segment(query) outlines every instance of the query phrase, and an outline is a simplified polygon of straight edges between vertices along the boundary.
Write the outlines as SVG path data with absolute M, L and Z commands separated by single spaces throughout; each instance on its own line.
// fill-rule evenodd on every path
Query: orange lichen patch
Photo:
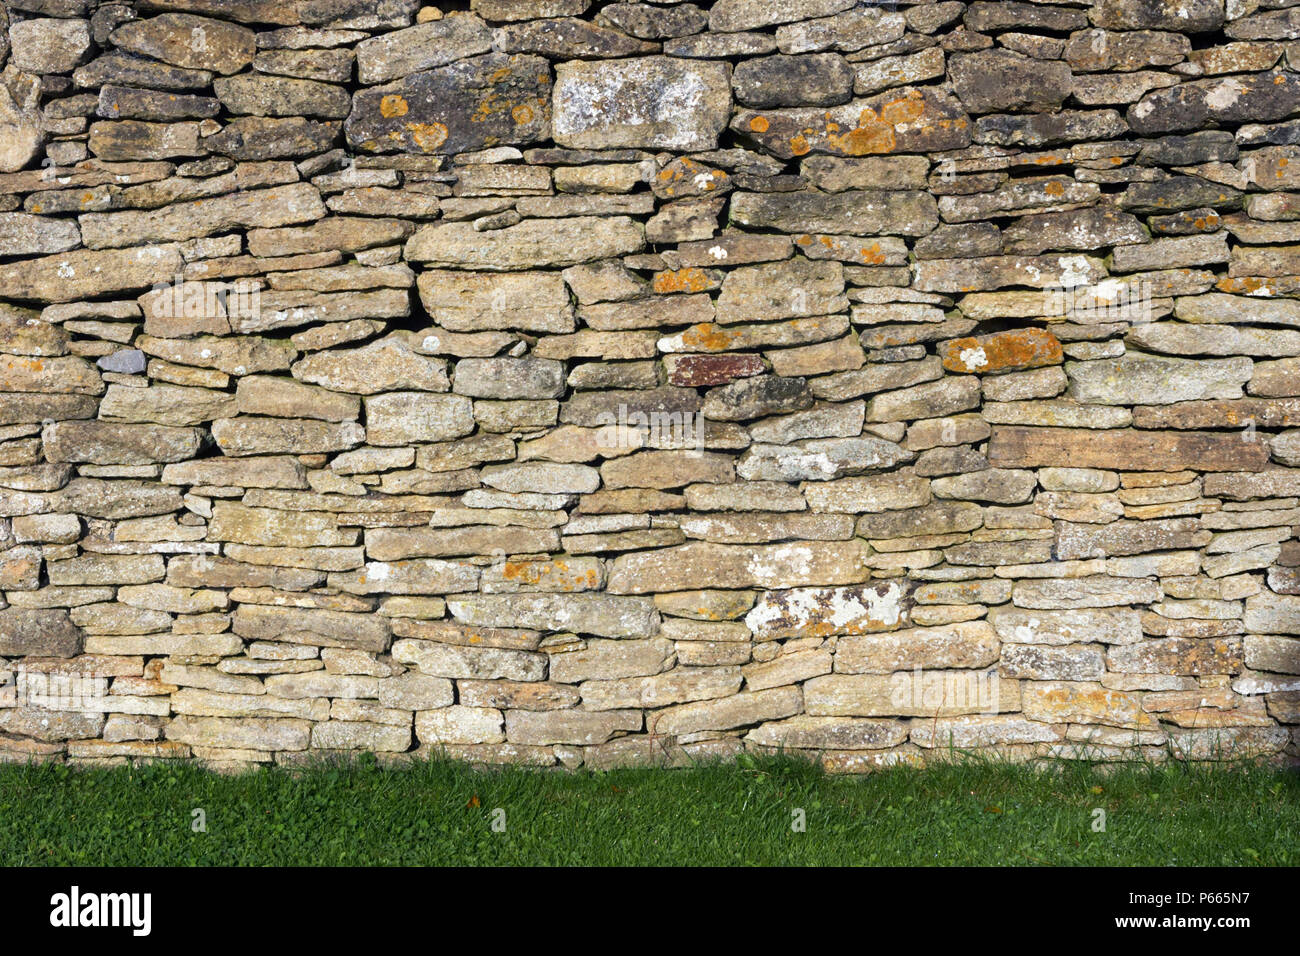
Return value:
M 1037 695 L 1035 709 L 1044 715 L 1036 719 L 1046 719 L 1050 716 L 1063 722 L 1076 719 L 1078 715 L 1103 714 L 1113 719 L 1130 718 L 1124 723 L 1139 727 L 1154 726 L 1157 720 L 1138 707 L 1135 696 L 1124 692 L 1100 688 L 1092 689 L 1083 684 L 1072 684 L 1064 687 L 1054 687 Z
M 814 113 L 801 112 L 798 119 L 791 117 L 770 118 L 751 114 L 748 120 L 749 128 L 757 133 L 772 131 L 773 139 L 769 146 L 788 151 L 794 157 L 817 151 L 853 156 L 889 153 L 897 149 L 900 135 L 921 138 L 943 131 L 966 130 L 970 123 L 964 118 L 946 118 L 930 113 L 931 103 L 922 90 L 912 90 L 878 106 L 858 106 Z M 943 106 L 934 106 L 936 112 L 943 112 Z
M 1061 182 L 1053 181 L 1046 184 L 1043 191 L 1048 195 L 1054 197 L 1059 197 L 1065 194 L 1065 187 Z
M 1216 287 L 1219 291 L 1235 293 L 1253 294 L 1267 289 L 1267 281 L 1260 277 L 1226 277 L 1216 282 Z
M 816 244 L 824 249 L 826 254 L 833 258 L 839 258 L 845 261 L 855 261 L 870 265 L 881 265 L 887 262 L 887 256 L 880 246 L 879 242 L 874 242 L 870 245 L 853 248 L 853 240 L 824 234 L 811 235 L 803 234 L 794 238 L 796 245 L 806 249 Z
M 913 121 L 920 118 L 925 109 L 925 100 L 923 94 L 919 91 L 910 91 L 907 95 L 886 104 L 880 109 L 880 117 L 882 121 L 895 125 Z
M 1063 361 L 1063 352 L 1059 341 L 1049 332 L 1034 328 L 1025 328 L 976 337 L 960 338 L 943 343 L 939 348 L 943 367 L 947 370 L 960 373 L 982 373 L 1020 370 L 1058 364 Z
M 406 99 L 398 94 L 387 94 L 380 99 L 380 114 L 385 118 L 391 118 L 405 115 L 409 109 L 409 105 Z
M 859 257 L 862 262 L 873 265 L 879 265 L 885 263 L 886 257 L 878 242 L 859 250 Z
M 589 567 L 574 571 L 565 560 L 551 561 L 508 561 L 503 565 L 502 579 L 533 586 L 545 583 L 548 591 L 559 592 L 569 592 L 596 589 L 600 584 L 600 574 L 593 568 Z
M 655 273 L 652 279 L 652 288 L 655 293 L 693 292 L 703 292 L 713 287 L 708 274 L 698 267 L 688 267 L 677 270 L 667 270 Z
M 540 113 L 545 116 L 550 105 L 545 97 L 538 97 L 528 102 L 520 102 L 503 95 L 495 90 L 488 90 L 468 118 L 471 123 L 486 122 L 502 114 L 509 114 L 517 125 L 524 125 L 534 119 Z
M 426 152 L 433 152 L 447 140 L 449 133 L 447 126 L 436 121 L 431 123 L 409 123 L 406 127 L 417 147 Z
M 870 107 L 864 108 L 859 115 L 857 127 L 840 134 L 838 124 L 827 122 L 826 135 L 827 143 L 833 150 L 848 155 L 866 155 L 893 151 L 896 145 L 895 126 L 918 120 L 925 112 L 925 99 L 919 91 L 911 91 L 907 95 L 891 101 L 881 106 L 878 112 Z
M 683 345 L 708 351 L 722 351 L 730 347 L 736 340 L 735 333 L 728 331 L 713 323 L 703 323 L 687 329 L 682 334 L 681 338 Z
M 835 124 L 828 124 L 826 136 L 828 147 L 845 155 L 866 155 L 891 152 L 897 144 L 893 125 L 883 121 L 876 115 L 874 110 L 868 108 L 863 110 L 857 127 L 841 134 Z

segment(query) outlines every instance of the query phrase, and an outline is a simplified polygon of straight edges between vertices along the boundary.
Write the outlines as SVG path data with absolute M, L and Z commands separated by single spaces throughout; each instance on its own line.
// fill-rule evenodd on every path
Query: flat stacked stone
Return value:
M 468 4 L 28 2 L 0 5 L 0 756 L 97 764 L 176 757 L 227 769 L 357 750 L 567 767 L 664 764 L 779 750 L 808 754 L 838 773 L 920 762 L 952 746 L 1014 759 L 1300 757 L 1300 47 L 1292 11 L 1217 0 L 1098 0 L 1084 5 L 731 0 L 688 3 L 480 0 Z

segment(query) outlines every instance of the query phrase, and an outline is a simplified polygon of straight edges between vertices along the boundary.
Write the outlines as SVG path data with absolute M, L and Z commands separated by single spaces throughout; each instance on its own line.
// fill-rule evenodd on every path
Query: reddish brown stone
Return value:
M 940 354 L 945 370 L 961 373 L 992 373 L 1016 371 L 1063 363 L 1063 353 L 1059 341 L 1050 332 L 1034 328 L 1026 328 L 952 340 L 940 344 Z
M 1044 427 L 994 426 L 986 455 L 994 467 L 1032 468 L 1037 467 L 1071 467 L 1134 470 L 1262 471 L 1267 465 L 1270 451 L 1266 442 L 1244 442 L 1237 433 L 1186 432 L 1172 433 L 1126 429 L 1104 430 Z
M 671 363 L 669 378 L 670 384 L 680 386 L 711 386 L 729 383 L 737 379 L 758 375 L 765 371 L 764 363 L 759 356 L 751 354 L 693 354 L 681 356 Z

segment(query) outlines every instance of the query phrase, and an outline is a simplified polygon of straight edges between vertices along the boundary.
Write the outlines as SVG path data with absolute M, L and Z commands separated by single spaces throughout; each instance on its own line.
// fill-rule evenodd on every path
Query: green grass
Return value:
M 825 776 L 813 766 L 795 760 L 742 758 L 742 764 L 688 769 L 566 773 L 520 769 L 480 770 L 441 761 L 388 770 L 365 758 L 353 764 L 322 764 L 302 773 L 276 769 L 223 777 L 189 765 L 167 764 L 77 771 L 59 765 L 0 767 L 0 858 L 8 865 L 652 864 L 1099 865 L 1294 865 L 1300 862 L 1300 776 L 1259 767 L 1219 768 L 1181 764 L 1108 770 L 1072 763 L 1052 773 L 984 762 L 885 771 L 862 778 Z M 207 833 L 190 828 L 195 807 L 206 812 Z M 1094 807 L 1106 810 L 1106 832 L 1092 831 Z M 791 830 L 796 808 L 806 811 L 806 833 Z M 506 832 L 491 829 L 495 808 L 505 809 Z

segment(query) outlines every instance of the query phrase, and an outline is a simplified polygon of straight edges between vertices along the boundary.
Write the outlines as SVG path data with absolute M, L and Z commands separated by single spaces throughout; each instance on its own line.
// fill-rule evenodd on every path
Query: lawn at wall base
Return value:
M 1300 759 L 1300 8 L 1255 0 L 1071 0 L 1061 3 L 716 0 L 652 3 L 599 0 L 0 0 L 0 759 L 91 767 L 168 758 L 227 772 L 358 752 L 588 770 L 798 751 L 845 775 L 901 764 L 934 767 L 947 746 L 1008 761 Z
M 735 763 L 672 770 L 559 771 L 509 767 L 475 769 L 457 761 L 417 761 L 386 768 L 370 755 L 351 761 L 316 760 L 310 767 L 219 776 L 188 763 L 78 770 L 56 765 L 0 766 L 0 857 L 13 866 L 368 865 L 676 865 L 1290 866 L 1300 862 L 1300 777 L 1262 765 L 1054 763 L 1035 768 L 954 754 L 924 771 L 900 766 L 863 777 L 826 776 L 815 764 L 787 757 L 746 757 Z

